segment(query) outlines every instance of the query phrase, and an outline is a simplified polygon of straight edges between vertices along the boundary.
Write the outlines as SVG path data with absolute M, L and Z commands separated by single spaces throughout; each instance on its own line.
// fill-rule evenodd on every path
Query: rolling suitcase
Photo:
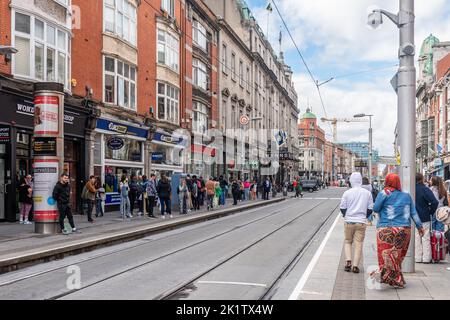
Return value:
M 430 232 L 431 234 L 431 238 L 430 243 L 431 241 L 432 261 L 433 263 L 437 263 L 441 261 L 446 259 L 447 248 L 448 246 L 448 242 L 445 236 L 444 232 L 433 230 L 433 225 L 431 222 L 431 228 Z

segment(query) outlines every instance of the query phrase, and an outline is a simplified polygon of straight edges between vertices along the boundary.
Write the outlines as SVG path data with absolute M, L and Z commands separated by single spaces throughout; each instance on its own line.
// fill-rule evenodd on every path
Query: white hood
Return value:
M 360 173 L 358 172 L 353 172 L 349 180 L 352 188 L 357 188 L 362 186 L 362 177 Z

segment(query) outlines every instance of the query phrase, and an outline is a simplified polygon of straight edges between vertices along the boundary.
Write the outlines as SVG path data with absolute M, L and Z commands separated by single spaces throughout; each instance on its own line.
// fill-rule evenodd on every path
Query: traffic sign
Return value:
M 242 125 L 246 125 L 248 124 L 250 120 L 248 116 L 244 115 L 243 114 L 240 118 L 240 124 Z

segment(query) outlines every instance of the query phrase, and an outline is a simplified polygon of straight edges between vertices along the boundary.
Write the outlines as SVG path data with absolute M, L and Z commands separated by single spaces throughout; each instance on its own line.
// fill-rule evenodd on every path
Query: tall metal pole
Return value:
M 399 24 L 400 34 L 400 45 L 399 56 L 400 62 L 398 74 L 398 118 L 400 145 L 401 165 L 401 180 L 403 191 L 408 192 L 415 202 L 415 162 L 416 154 L 415 150 L 416 94 L 416 71 L 414 63 L 415 52 L 412 50 L 414 45 L 414 23 L 415 19 L 414 12 L 414 0 L 400 0 Z M 405 258 L 402 268 L 404 272 L 415 272 L 415 259 L 414 255 L 415 247 L 414 227 L 412 227 L 411 234 L 411 239 L 408 252 Z

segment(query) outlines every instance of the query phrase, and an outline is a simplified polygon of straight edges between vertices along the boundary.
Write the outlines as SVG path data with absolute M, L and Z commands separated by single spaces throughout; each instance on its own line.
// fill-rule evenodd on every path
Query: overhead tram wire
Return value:
M 283 17 L 280 12 L 275 0 L 271 0 L 274 5 L 279 16 L 282 21 L 284 26 L 290 37 L 296 49 L 299 54 L 301 59 L 309 74 L 316 88 L 321 102 L 322 108 L 324 112 L 325 117 L 328 118 L 322 95 L 320 89 L 320 87 L 317 81 L 311 71 L 294 39 Z M 332 130 L 331 125 L 328 121 L 328 123 L 331 130 Z

